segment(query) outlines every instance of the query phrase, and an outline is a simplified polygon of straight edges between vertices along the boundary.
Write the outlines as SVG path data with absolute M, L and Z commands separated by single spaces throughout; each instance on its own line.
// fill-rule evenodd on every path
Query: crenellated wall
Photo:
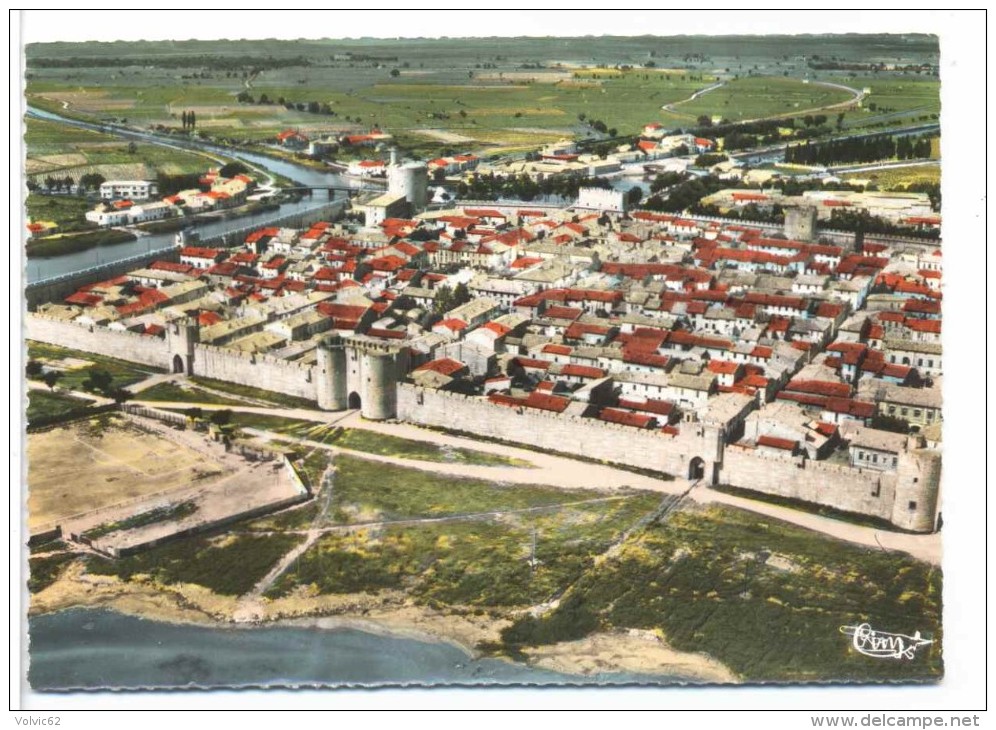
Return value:
M 126 331 L 111 330 L 100 326 L 78 324 L 48 317 L 34 313 L 26 313 L 24 322 L 26 339 L 88 352 L 138 363 L 167 370 L 169 362 L 169 347 L 165 339 Z
M 332 349 L 327 341 L 316 365 L 307 365 L 270 356 L 249 354 L 197 342 L 196 326 L 177 324 L 164 339 L 82 325 L 31 314 L 26 315 L 26 338 L 172 370 L 179 359 L 190 358 L 184 370 L 199 375 L 318 401 L 321 407 L 331 410 L 360 407 L 366 418 L 391 419 L 456 430 L 581 456 L 668 473 L 683 478 L 702 476 L 707 483 L 722 483 L 883 519 L 903 529 L 922 532 L 936 530 L 941 464 L 940 452 L 918 449 L 901 453 L 895 473 L 863 469 L 724 443 L 721 430 L 696 423 L 683 424 L 678 436 L 529 408 L 514 408 L 493 404 L 485 398 L 423 388 L 394 381 L 407 370 L 407 351 L 358 337 L 347 338 Z
M 656 431 L 646 431 L 590 419 L 525 408 L 517 409 L 490 403 L 484 398 L 422 388 L 408 384 L 399 384 L 397 398 L 398 419 L 424 425 L 449 428 L 513 442 L 525 443 L 554 451 L 614 462 L 687 477 L 691 460 L 697 457 L 703 460 L 705 473 L 708 479 L 720 455 L 719 431 L 702 427 L 686 428 L 677 436 L 669 436 Z
M 317 391 L 312 372 L 313 366 L 298 363 L 262 354 L 252 354 L 198 343 L 194 346 L 193 371 L 195 375 L 264 389 L 317 401 Z
M 887 521 L 891 520 L 895 496 L 896 475 L 892 473 L 813 461 L 800 457 L 786 457 L 732 445 L 725 448 L 721 482 L 767 494 L 791 498 L 831 507 L 840 510 L 873 516 Z

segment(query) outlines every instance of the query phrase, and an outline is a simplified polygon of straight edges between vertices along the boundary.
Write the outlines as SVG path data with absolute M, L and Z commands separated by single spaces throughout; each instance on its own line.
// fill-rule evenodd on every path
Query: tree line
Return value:
M 168 68 L 194 68 L 237 69 L 249 68 L 251 73 L 263 70 L 312 65 L 307 57 L 281 58 L 250 56 L 198 55 L 190 56 L 164 57 L 160 56 L 144 57 L 133 57 L 105 56 L 99 57 L 39 58 L 31 59 L 29 66 L 40 68 L 64 68 L 122 67 L 137 66 Z
M 575 175 L 560 175 L 546 178 L 537 182 L 524 173 L 518 176 L 474 175 L 469 182 L 460 181 L 457 186 L 457 195 L 461 198 L 484 200 L 495 200 L 502 198 L 530 201 L 540 196 L 551 195 L 567 198 L 576 197 L 581 187 L 611 188 L 610 183 L 606 179 Z
M 870 162 L 893 159 L 922 159 L 930 157 L 931 149 L 931 138 L 925 135 L 915 138 L 907 136 L 894 137 L 889 135 L 833 140 L 821 143 L 806 142 L 805 144 L 788 147 L 785 151 L 785 162 L 800 164 L 814 164 L 827 165 L 843 163 Z

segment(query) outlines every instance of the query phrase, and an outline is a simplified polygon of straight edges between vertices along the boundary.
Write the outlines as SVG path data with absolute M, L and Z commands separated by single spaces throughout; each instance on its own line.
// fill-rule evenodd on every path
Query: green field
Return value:
M 62 233 L 93 228 L 94 224 L 89 223 L 84 217 L 85 213 L 93 208 L 96 203 L 83 197 L 63 195 L 45 195 L 34 192 L 30 192 L 27 197 L 26 204 L 28 218 L 32 221 L 51 221 L 58 225 L 58 231 Z
M 244 427 L 266 430 L 285 435 L 351 450 L 380 455 L 437 462 L 469 464 L 487 466 L 505 466 L 530 467 L 529 462 L 514 458 L 466 448 L 446 447 L 432 443 L 358 429 L 350 429 L 319 422 L 255 413 L 235 412 L 231 423 Z M 196 401 L 196 394 L 189 394 L 188 400 Z
M 869 180 L 882 190 L 904 190 L 906 186 L 920 183 L 933 184 L 939 184 L 941 177 L 941 165 L 924 164 L 898 168 L 875 170 L 866 172 L 848 173 L 843 176 L 845 180 Z
M 533 605 L 554 598 L 581 576 L 618 536 L 659 504 L 659 495 L 641 493 L 619 500 L 558 508 L 499 519 L 423 524 L 347 533 L 330 533 L 318 540 L 272 588 L 268 595 L 281 596 L 301 588 L 320 593 L 374 592 L 387 588 L 405 589 L 417 602 L 437 606 L 472 606 L 489 611 Z
M 145 401 L 182 402 L 199 403 L 217 405 L 245 405 L 244 401 L 229 398 L 197 388 L 167 382 L 157 384 L 138 393 L 137 399 Z
M 132 384 L 143 380 L 159 371 L 154 368 L 98 355 L 28 340 L 27 345 L 29 359 L 42 361 L 48 365 L 62 369 L 63 375 L 58 382 L 58 387 L 68 390 L 82 390 L 84 382 L 93 370 L 104 370 L 112 376 L 112 388 L 125 388 Z M 89 363 L 80 367 L 75 363 L 64 364 L 59 362 L 67 358 Z
M 221 595 L 240 595 L 247 592 L 266 575 L 276 562 L 303 538 L 296 535 L 240 535 L 230 536 L 193 538 L 169 543 L 135 555 L 114 560 L 93 556 L 86 558 L 89 573 L 112 575 L 128 580 L 137 575 L 145 575 L 163 584 L 192 583 L 206 587 Z
M 56 122 L 25 117 L 26 172 L 31 179 L 40 184 L 49 176 L 61 178 L 68 176 L 77 181 L 83 174 L 94 173 L 103 175 L 107 179 L 137 179 L 154 178 L 158 173 L 171 174 L 197 173 L 218 164 L 211 157 L 184 150 L 169 148 L 158 145 L 137 143 L 132 148 L 118 137 L 77 128 Z
M 897 64 L 938 63 L 937 40 L 928 36 L 668 37 L 647 36 L 630 38 L 521 38 L 253 41 L 39 44 L 28 47 L 27 97 L 32 104 L 77 117 L 107 119 L 143 127 L 155 124 L 178 127 L 182 110 L 196 111 L 199 132 L 218 138 L 250 142 L 267 140 L 288 126 L 312 135 L 363 130 L 380 124 L 409 151 L 426 156 L 471 149 L 492 152 L 534 148 L 563 136 L 585 137 L 591 130 L 577 118 L 581 113 L 627 136 L 654 120 L 686 124 L 700 114 L 716 114 L 734 120 L 812 109 L 847 99 L 847 93 L 801 82 L 804 77 L 847 84 L 854 73 L 815 71 L 807 66 L 808 57 L 889 60 Z M 895 106 L 915 103 L 902 97 L 921 77 L 899 72 L 876 74 L 875 93 Z M 660 107 L 684 99 L 720 78 L 731 83 L 667 114 Z M 250 94 L 254 103 L 239 103 L 239 93 Z M 320 113 L 306 111 L 310 101 Z
M 208 389 L 263 402 L 262 403 L 290 408 L 314 409 L 318 406 L 316 402 L 307 399 L 243 385 L 196 376 L 188 379 L 193 383 Z
M 340 521 L 356 521 L 358 515 L 385 520 L 392 520 L 531 508 L 602 497 L 604 493 L 591 489 L 565 490 L 546 486 L 507 484 L 486 480 L 455 477 L 342 455 L 336 457 L 332 505 Z
M 62 415 L 77 409 L 85 408 L 94 402 L 90 400 L 55 392 L 31 389 L 28 393 L 28 404 L 26 414 L 29 425 L 35 419 L 53 417 Z
M 841 78 L 840 83 L 861 89 L 870 87 L 871 93 L 864 99 L 861 109 L 846 112 L 843 126 L 848 129 L 888 127 L 920 122 L 936 122 L 940 109 L 940 84 L 939 80 L 906 77 L 900 78 L 859 76 Z
M 730 508 L 712 507 L 674 513 L 664 525 L 652 526 L 627 541 L 620 553 L 580 579 L 563 598 L 556 609 L 539 618 L 523 617 L 503 633 L 503 640 L 513 648 L 575 639 L 594 631 L 618 628 L 661 630 L 671 645 L 684 651 L 707 652 L 752 681 L 881 681 L 891 679 L 937 679 L 942 675 L 941 640 L 941 571 L 904 555 L 858 547 L 771 519 Z M 855 653 L 839 627 L 868 622 L 876 629 L 912 635 L 917 630 L 936 641 L 910 662 L 887 662 Z
M 807 83 L 800 79 L 780 77 L 745 77 L 728 81 L 725 85 L 707 92 L 690 102 L 676 105 L 672 114 L 665 111 L 665 120 L 678 124 L 690 124 L 700 115 L 718 116 L 733 122 L 782 115 L 791 115 L 809 113 L 827 106 L 844 102 L 854 96 L 843 90 L 814 83 Z

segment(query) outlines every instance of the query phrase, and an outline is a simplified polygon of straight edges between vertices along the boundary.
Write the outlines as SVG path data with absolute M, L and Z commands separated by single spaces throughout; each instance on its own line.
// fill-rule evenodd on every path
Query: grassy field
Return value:
M 877 170 L 866 172 L 852 173 L 843 175 L 845 180 L 869 180 L 883 190 L 900 190 L 911 184 L 922 183 L 939 184 L 941 177 L 941 165 L 924 164 L 898 168 Z
M 40 360 L 45 364 L 61 370 L 63 376 L 58 382 L 58 386 L 67 390 L 84 390 L 83 385 L 93 370 L 102 370 L 112 375 L 112 388 L 125 388 L 134 383 L 140 381 L 157 372 L 163 372 L 154 368 L 99 355 L 29 340 L 27 344 L 29 360 Z
M 273 431 L 277 433 L 366 453 L 436 462 L 469 464 L 487 466 L 506 466 L 529 467 L 530 463 L 520 459 L 464 448 L 450 448 L 426 442 L 358 429 L 349 429 L 311 421 L 255 413 L 235 412 L 232 422 L 239 426 Z
M 531 605 L 553 598 L 576 580 L 613 541 L 659 503 L 659 494 L 638 493 L 619 500 L 553 508 L 542 512 L 506 516 L 495 520 L 458 521 L 329 534 L 320 539 L 272 588 L 271 595 L 284 595 L 298 589 L 322 593 L 373 592 L 385 588 L 405 588 L 419 602 L 434 605 L 454 605 L 496 609 Z M 561 493 L 561 501 L 571 501 L 571 493 Z M 535 500 L 545 500 L 544 490 L 539 490 Z M 536 562 L 532 564 L 534 536 Z M 524 487 L 520 491 L 528 493 L 534 488 Z
M 805 82 L 801 79 L 780 77 L 745 77 L 728 81 L 725 85 L 703 94 L 694 100 L 674 106 L 674 112 L 667 115 L 674 121 L 687 124 L 701 115 L 718 116 L 735 121 L 806 112 L 849 100 L 852 95 L 843 90 Z
M 289 408 L 317 409 L 317 405 L 315 401 L 266 390 L 197 376 L 189 378 L 191 382 L 209 389 L 264 402 L 274 405 Z
M 72 553 L 62 552 L 40 557 L 29 558 L 29 577 L 27 583 L 29 592 L 34 593 L 45 589 L 57 580 L 65 568 L 79 556 Z
M 27 419 L 29 424 L 35 419 L 62 415 L 70 411 L 91 405 L 93 401 L 64 394 L 40 390 L 30 390 L 28 394 Z
M 861 89 L 868 88 L 872 91 L 863 101 L 862 108 L 845 112 L 844 128 L 853 129 L 896 126 L 916 122 L 937 122 L 936 116 L 940 110 L 940 82 L 935 79 L 925 79 L 914 77 L 893 78 L 887 77 L 856 76 L 840 78 L 839 83 Z
M 136 240 L 136 236 L 128 231 L 109 229 L 87 230 L 29 240 L 26 247 L 26 258 L 43 258 L 59 256 L 73 253 L 96 247 L 110 246 Z
M 84 219 L 85 213 L 93 208 L 95 203 L 83 197 L 63 195 L 45 195 L 30 191 L 26 200 L 27 216 L 32 221 L 48 221 L 55 222 L 59 227 L 60 232 L 66 232 L 87 229 L 94 226 Z
M 929 37 L 724 38 L 639 38 L 531 39 L 523 38 L 378 41 L 372 40 L 254 41 L 250 48 L 240 42 L 182 43 L 46 44 L 29 48 L 27 97 L 35 105 L 79 117 L 113 119 L 135 125 L 163 124 L 177 126 L 182 110 L 196 111 L 199 131 L 218 137 L 250 141 L 267 140 L 282 128 L 293 127 L 314 135 L 383 126 L 411 151 L 426 156 L 470 149 L 491 152 L 534 149 L 552 137 L 586 135 L 587 127 L 579 123 L 578 114 L 599 120 L 623 134 L 635 134 L 647 122 L 658 120 L 686 123 L 702 112 L 740 119 L 816 107 L 846 99 L 847 94 L 800 81 L 815 74 L 805 60 L 814 53 L 858 59 L 871 55 L 900 63 L 937 62 L 937 42 Z M 920 103 L 904 96 L 921 77 L 882 73 L 872 81 L 885 107 Z M 660 107 L 684 99 L 722 77 L 732 85 L 706 95 L 669 116 Z M 235 96 L 244 91 L 257 99 L 291 103 L 239 104 Z M 467 140 L 446 142 L 424 130 L 454 132 Z M 816 72 L 817 77 L 847 83 L 851 77 L 841 72 Z M 315 114 L 294 107 L 309 102 L 327 106 L 327 113 Z M 256 59 L 286 59 L 287 64 L 255 63 Z
M 336 458 L 332 504 L 338 520 L 351 522 L 360 519 L 375 519 L 392 520 L 528 508 L 597 498 L 606 495 L 593 489 L 566 490 L 544 486 L 510 485 L 490 481 L 447 476 L 431 472 L 386 464 L 343 455 Z
M 199 403 L 217 405 L 244 405 L 244 401 L 228 398 L 194 387 L 189 387 L 167 382 L 157 384 L 137 394 L 137 399 L 151 401 Z
M 217 164 L 209 157 L 185 150 L 166 148 L 159 145 L 136 143 L 132 152 L 128 143 L 115 136 L 81 129 L 51 121 L 25 117 L 26 173 L 40 185 L 48 175 L 63 178 L 68 176 L 76 180 L 86 173 L 99 173 L 107 179 L 135 179 L 154 178 L 157 173 L 178 174 L 199 172 Z
M 708 652 L 751 681 L 782 681 L 936 679 L 941 676 L 941 571 L 904 555 L 864 549 L 774 520 L 729 508 L 712 507 L 674 513 L 663 526 L 653 526 L 627 540 L 619 554 L 587 574 L 571 588 L 555 610 L 539 618 L 523 617 L 502 634 L 506 643 L 518 647 L 575 639 L 591 632 L 614 628 L 635 628 L 662 631 L 671 645 L 681 650 Z M 868 622 L 876 629 L 912 635 L 917 630 L 937 643 L 922 650 L 912 662 L 887 662 L 855 653 L 838 627 Z
M 273 566 L 276 562 L 303 538 L 296 535 L 227 535 L 229 536 L 195 538 L 169 543 L 133 556 L 112 560 L 93 556 L 87 557 L 87 569 L 90 573 L 112 575 L 128 580 L 136 576 L 146 576 L 162 584 L 192 583 L 206 587 L 221 595 L 240 595 L 249 591 Z

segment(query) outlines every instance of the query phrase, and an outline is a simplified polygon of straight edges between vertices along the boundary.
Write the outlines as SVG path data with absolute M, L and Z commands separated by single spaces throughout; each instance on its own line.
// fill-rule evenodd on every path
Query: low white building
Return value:
M 158 190 L 156 181 L 140 180 L 124 181 L 119 180 L 115 181 L 107 181 L 101 184 L 100 189 L 101 198 L 110 200 L 116 199 L 147 200 L 154 197 L 158 194 Z
M 625 193 L 614 189 L 592 188 L 579 188 L 576 207 L 615 212 L 625 212 L 626 208 Z

